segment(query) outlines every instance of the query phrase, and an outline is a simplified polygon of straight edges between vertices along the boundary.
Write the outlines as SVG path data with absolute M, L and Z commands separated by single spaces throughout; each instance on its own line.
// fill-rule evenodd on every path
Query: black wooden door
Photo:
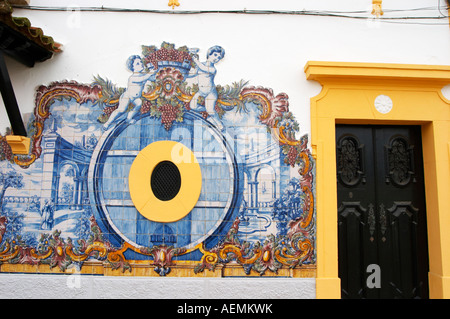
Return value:
M 421 133 L 420 126 L 382 126 L 336 125 L 336 145 L 338 212 L 339 277 L 341 278 L 341 290 L 342 298 L 428 298 L 428 258 Z

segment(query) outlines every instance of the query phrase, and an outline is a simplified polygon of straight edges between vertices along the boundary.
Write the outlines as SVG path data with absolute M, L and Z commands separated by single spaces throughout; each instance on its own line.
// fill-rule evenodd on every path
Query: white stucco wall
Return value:
M 83 83 L 91 83 L 94 75 L 100 74 L 119 86 L 125 86 L 129 73 L 124 65 L 128 56 L 141 53 L 141 45 L 160 45 L 164 40 L 178 46 L 200 47 L 200 56 L 204 57 L 208 48 L 213 45 L 219 45 L 226 49 L 226 56 L 217 66 L 216 84 L 226 85 L 242 79 L 250 81 L 249 85 L 271 87 L 275 94 L 286 92 L 290 98 L 290 106 L 300 125 L 300 134 L 310 134 L 309 100 L 320 92 L 320 84 L 306 81 L 303 68 L 309 60 L 450 65 L 450 43 L 448 19 L 376 21 L 370 14 L 372 7 L 370 0 L 337 1 L 333 0 L 311 1 L 303 0 L 263 1 L 237 0 L 229 1 L 181 0 L 175 12 L 195 10 L 270 10 L 297 11 L 301 10 L 338 11 L 347 16 L 361 17 L 351 18 L 286 14 L 262 14 L 200 13 L 196 14 L 97 12 L 78 11 L 79 7 L 131 8 L 172 11 L 166 0 L 140 1 L 118 1 L 71 0 L 70 4 L 75 10 L 47 11 L 16 9 L 13 16 L 27 16 L 33 25 L 41 28 L 63 46 L 63 52 L 30 69 L 7 57 L 7 63 L 20 110 L 25 115 L 33 111 L 35 88 L 42 84 L 47 85 L 53 81 L 74 80 Z M 178 298 L 256 298 L 264 297 L 283 298 L 311 298 L 315 296 L 314 279 L 262 278 L 235 279 L 143 278 L 118 277 L 37 275 L 27 274 L 0 274 L 0 297 L 101 298 L 115 297 Z M 437 1 L 417 0 L 384 0 L 384 18 L 399 16 L 438 16 L 447 11 L 437 11 Z M 9 123 L 3 103 L 0 101 L 0 132 L 4 132 Z M 61 6 L 63 2 L 54 0 L 30 0 L 33 6 Z M 398 11 L 391 10 L 423 8 L 434 7 L 434 10 Z M 447 86 L 443 91 L 447 98 L 450 94 Z M 440 0 L 441 7 L 445 7 L 445 1 Z M 69 283 L 74 278 L 75 287 Z
M 450 64 L 450 43 L 448 19 L 436 20 L 389 20 L 375 21 L 370 13 L 372 8 L 371 1 L 308 1 L 304 0 L 268 1 L 180 1 L 180 6 L 173 10 L 167 6 L 168 0 L 148 1 L 73 1 L 69 4 L 75 10 L 59 11 L 43 11 L 15 9 L 14 16 L 26 16 L 34 26 L 41 27 L 45 34 L 53 36 L 55 40 L 63 45 L 64 52 L 43 63 L 39 63 L 33 68 L 28 68 L 7 57 L 7 62 L 11 78 L 20 108 L 23 113 L 31 112 L 34 106 L 34 93 L 37 86 L 67 79 L 85 83 L 91 83 L 94 75 L 100 74 L 120 86 L 125 86 L 129 73 L 125 66 L 126 57 L 141 53 L 141 45 L 159 45 L 164 41 L 181 46 L 198 47 L 203 58 L 210 46 L 218 44 L 225 48 L 226 56 L 217 66 L 216 84 L 226 85 L 242 79 L 250 81 L 249 85 L 254 85 L 272 88 L 275 94 L 284 92 L 289 95 L 291 108 L 300 123 L 301 134 L 309 133 L 309 99 L 320 92 L 320 85 L 305 80 L 303 68 L 308 60 L 425 64 Z M 384 18 L 415 16 L 438 16 L 446 11 L 438 12 L 436 1 L 422 0 L 406 1 L 384 0 L 383 4 Z M 220 13 L 198 14 L 170 14 L 174 12 L 202 10 L 228 11 L 250 10 L 317 11 L 321 13 L 325 10 L 340 12 L 346 16 L 354 16 L 360 19 L 284 14 L 242 14 Z M 136 8 L 144 10 L 164 10 L 168 13 L 85 12 L 78 9 L 87 7 Z M 38 7 L 60 6 L 62 2 L 47 0 L 32 0 L 31 5 Z M 0 132 L 10 125 L 1 100 L 0 117 Z M 435 10 L 412 11 L 407 9 L 435 7 Z M 441 6 L 445 7 L 445 0 L 440 0 Z M 391 12 L 400 9 L 407 11 Z
M 0 298 L 35 299 L 105 299 L 109 298 L 120 299 L 240 299 L 248 298 L 265 299 L 310 299 L 315 297 L 315 282 L 313 278 L 300 279 L 284 278 L 270 278 L 263 280 L 256 278 L 249 278 L 244 280 L 240 278 L 211 278 L 207 279 L 195 278 L 113 277 L 108 277 L 85 275 L 60 275 L 0 274 Z

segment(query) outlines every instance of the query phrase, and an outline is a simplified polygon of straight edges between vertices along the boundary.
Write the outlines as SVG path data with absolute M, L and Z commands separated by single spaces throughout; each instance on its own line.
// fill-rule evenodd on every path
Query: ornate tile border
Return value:
M 225 50 L 218 46 L 211 47 L 204 62 L 199 61 L 198 50 L 165 42 L 160 46 L 142 46 L 142 54 L 130 57 L 127 63 L 131 73 L 128 88 L 121 88 L 98 75 L 90 85 L 72 81 L 56 82 L 37 88 L 34 115 L 29 125 L 32 144 L 29 155 L 13 155 L 1 135 L 0 172 L 0 253 L 1 271 L 41 272 L 50 271 L 66 271 L 73 266 L 85 273 L 194 276 L 217 276 L 256 275 L 313 277 L 315 269 L 315 173 L 314 160 L 307 146 L 308 135 L 296 138 L 300 128 L 289 108 L 289 96 L 284 93 L 275 94 L 268 88 L 250 86 L 243 80 L 224 86 L 214 85 L 215 66 L 225 56 Z M 174 223 L 156 223 L 145 219 L 136 211 L 129 197 L 127 176 L 132 160 L 143 147 L 156 140 L 175 140 L 189 147 L 200 159 L 204 186 L 197 205 L 186 218 Z

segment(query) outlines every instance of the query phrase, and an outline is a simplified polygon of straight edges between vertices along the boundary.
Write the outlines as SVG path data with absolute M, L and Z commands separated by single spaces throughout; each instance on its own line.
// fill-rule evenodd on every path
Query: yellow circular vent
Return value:
M 186 216 L 194 207 L 197 202 L 200 195 L 202 182 L 201 170 L 198 162 L 192 151 L 184 145 L 180 143 L 172 141 L 158 141 L 150 144 L 140 151 L 133 162 L 130 169 L 129 176 L 129 190 L 132 201 L 139 213 L 148 219 L 155 222 L 174 222 L 179 220 Z

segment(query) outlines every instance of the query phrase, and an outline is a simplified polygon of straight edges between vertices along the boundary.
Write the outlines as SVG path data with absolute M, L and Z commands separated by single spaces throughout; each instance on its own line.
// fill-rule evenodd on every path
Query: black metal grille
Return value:
M 180 173 L 176 165 L 169 161 L 163 161 L 158 163 L 154 169 L 151 176 L 151 188 L 155 196 L 159 199 L 163 201 L 167 201 L 173 199 L 178 193 L 180 189 L 181 185 L 181 178 Z

